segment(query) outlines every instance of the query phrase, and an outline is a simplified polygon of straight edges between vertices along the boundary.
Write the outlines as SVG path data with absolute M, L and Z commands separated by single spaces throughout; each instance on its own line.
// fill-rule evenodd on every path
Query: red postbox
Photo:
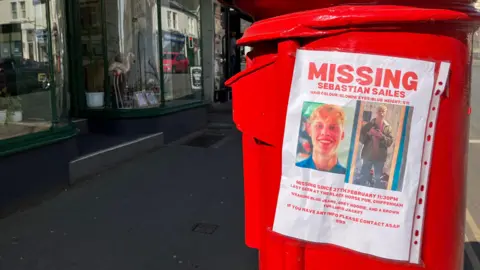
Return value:
M 220 2 L 229 5 L 233 5 L 245 13 L 250 15 L 257 20 L 298 12 L 323 8 L 346 4 L 351 5 L 368 5 L 373 2 L 370 0 L 335 0 L 313 1 L 302 1 L 280 0 L 259 0 L 255 1 L 249 0 L 220 0 Z M 425 0 L 421 1 L 411 0 L 379 0 L 374 2 L 377 5 L 398 5 L 422 7 L 436 7 L 447 6 L 451 8 L 461 8 L 466 5 L 474 3 L 476 0 L 458 0 L 454 1 L 450 0 Z
M 479 16 L 475 9 L 467 5 L 467 0 L 448 9 L 382 5 L 368 6 L 337 6 L 275 17 L 257 22 L 250 27 L 238 44 L 252 46 L 253 50 L 247 55 L 247 68 L 226 82 L 233 88 L 234 120 L 244 139 L 246 222 L 246 241 L 248 246 L 259 249 L 260 270 L 274 270 L 356 269 L 361 266 L 367 269 L 397 269 L 458 270 L 463 267 L 463 245 L 465 202 L 465 167 L 468 137 L 471 57 L 471 43 Z M 441 99 L 437 122 L 426 205 L 423 232 L 419 232 L 423 237 L 421 264 L 417 265 L 383 260 L 330 245 L 306 243 L 278 235 L 271 231 L 275 213 L 281 175 L 281 156 L 287 106 L 295 60 L 296 51 L 301 48 L 311 50 L 337 51 L 364 53 L 451 63 L 449 84 L 445 94 Z M 244 9 L 256 10 L 263 5 L 254 6 L 253 1 L 236 1 Z M 276 7 L 283 8 L 287 1 L 280 2 Z M 272 14 L 287 13 L 281 10 Z M 302 9 L 311 8 L 305 4 Z M 271 3 L 266 0 L 256 2 Z

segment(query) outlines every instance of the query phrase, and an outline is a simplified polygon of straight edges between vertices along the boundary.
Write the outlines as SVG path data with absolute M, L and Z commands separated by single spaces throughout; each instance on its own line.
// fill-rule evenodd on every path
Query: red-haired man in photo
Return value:
M 306 130 L 312 142 L 312 148 L 311 155 L 306 159 L 297 163 L 296 166 L 306 168 L 340 174 L 346 174 L 346 168 L 339 163 L 337 150 L 340 143 L 344 138 L 344 131 L 345 113 L 342 107 L 334 105 L 325 104 L 320 106 L 313 111 L 306 123 Z

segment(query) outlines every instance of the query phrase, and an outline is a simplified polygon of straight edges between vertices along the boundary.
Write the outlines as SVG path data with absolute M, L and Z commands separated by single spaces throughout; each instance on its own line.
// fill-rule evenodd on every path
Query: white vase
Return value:
M 86 99 L 87 107 L 92 108 L 96 108 L 103 107 L 104 105 L 104 92 L 87 92 L 86 95 Z
M 9 118 L 9 121 L 12 122 L 21 122 L 23 119 L 23 112 L 21 111 L 14 111 Z
M 6 122 L 7 114 L 7 110 L 0 110 L 0 125 L 5 123 Z

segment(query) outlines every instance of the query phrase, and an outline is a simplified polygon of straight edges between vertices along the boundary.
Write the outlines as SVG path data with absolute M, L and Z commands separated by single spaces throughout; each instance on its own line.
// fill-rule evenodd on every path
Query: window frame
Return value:
M 12 19 L 14 20 L 18 19 L 18 9 L 17 2 L 11 2 L 11 9 Z
M 167 27 L 170 29 L 172 29 L 172 11 L 168 10 L 167 11 Z
M 178 22 L 179 23 L 178 17 L 178 13 L 173 11 L 172 12 L 172 22 L 173 26 L 172 29 L 177 30 L 179 30 Z
M 26 4 L 25 1 L 19 1 L 20 5 L 20 11 L 22 16 L 20 17 L 23 19 L 27 18 Z

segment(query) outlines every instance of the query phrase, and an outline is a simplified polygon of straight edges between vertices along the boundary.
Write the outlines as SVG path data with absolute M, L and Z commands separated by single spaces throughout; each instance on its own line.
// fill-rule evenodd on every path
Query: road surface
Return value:
M 480 196 L 479 194 L 480 190 L 480 106 L 480 63 L 472 67 L 472 89 L 471 102 L 472 110 L 470 122 L 470 143 L 468 169 L 467 207 L 466 222 L 465 270 L 480 270 Z

